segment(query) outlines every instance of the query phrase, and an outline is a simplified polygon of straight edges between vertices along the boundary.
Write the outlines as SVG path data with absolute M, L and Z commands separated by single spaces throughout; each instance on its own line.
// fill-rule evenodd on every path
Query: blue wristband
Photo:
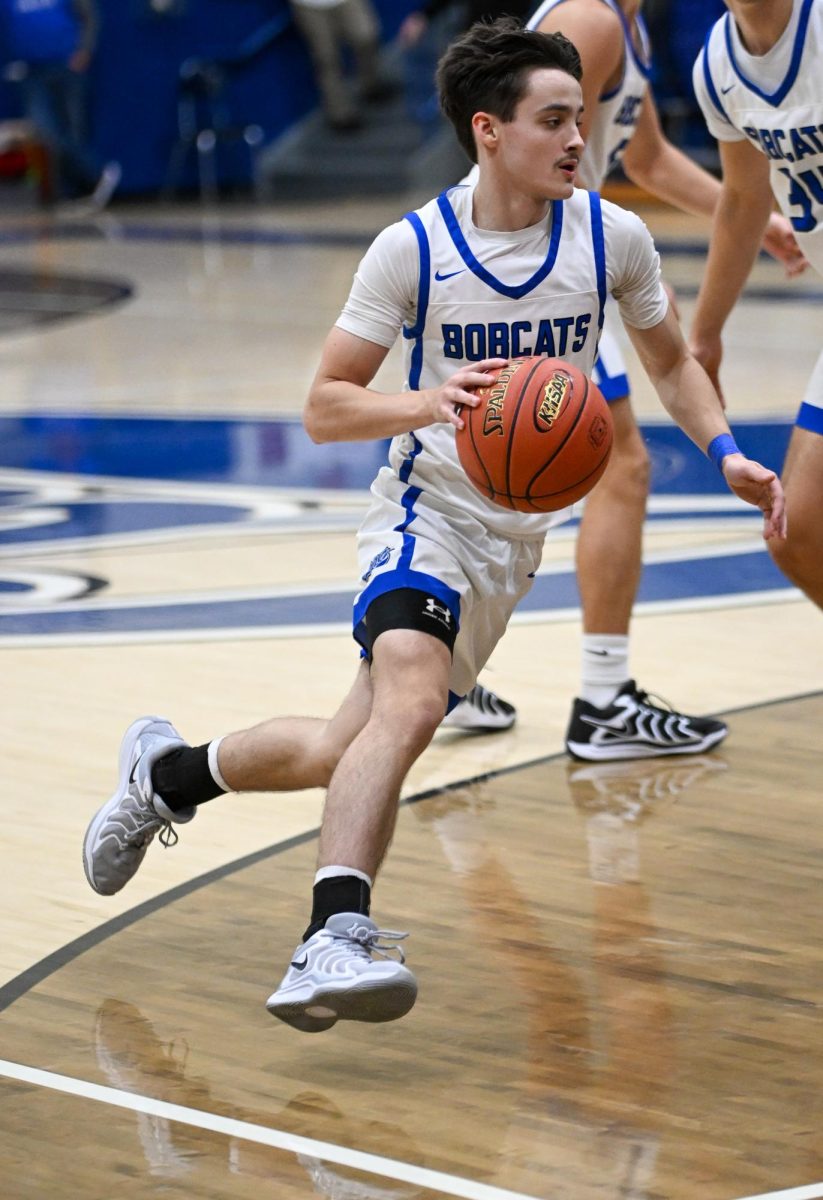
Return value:
M 730 454 L 741 453 L 732 435 L 724 433 L 716 436 L 710 443 L 706 451 L 707 455 L 716 466 L 722 472 L 724 458 Z

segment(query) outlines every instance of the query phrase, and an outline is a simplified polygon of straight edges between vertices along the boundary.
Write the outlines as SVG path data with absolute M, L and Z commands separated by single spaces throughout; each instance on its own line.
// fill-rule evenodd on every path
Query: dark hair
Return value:
M 526 29 L 514 18 L 503 17 L 491 22 L 478 22 L 448 48 L 438 64 L 436 79 L 441 109 L 452 124 L 462 147 L 473 161 L 478 160 L 472 128 L 472 117 L 479 111 L 491 112 L 505 123 L 513 120 L 517 106 L 527 91 L 529 74 L 535 69 L 555 68 L 565 72 L 579 81 L 582 75 L 581 61 L 575 46 L 561 33 L 546 34 Z

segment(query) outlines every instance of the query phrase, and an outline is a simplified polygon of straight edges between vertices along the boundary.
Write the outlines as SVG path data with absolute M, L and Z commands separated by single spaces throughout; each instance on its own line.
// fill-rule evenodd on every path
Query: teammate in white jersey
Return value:
M 716 212 L 709 257 L 694 316 L 692 340 L 697 354 L 716 381 L 720 367 L 722 328 L 747 279 L 774 196 L 791 223 L 811 265 L 823 274 L 823 0 L 761 0 L 757 3 L 728 0 L 729 13 L 713 27 L 695 66 L 694 83 L 709 129 L 719 141 L 723 174 L 721 201 Z M 796 418 L 784 467 L 788 520 L 788 539 L 770 547 L 778 567 L 822 609 L 823 605 L 823 353 L 816 364 Z
M 578 127 L 582 108 L 579 56 L 568 39 L 535 34 L 508 20 L 474 27 L 448 50 L 437 72 L 442 106 L 481 168 L 477 187 L 453 189 L 379 235 L 362 260 L 346 309 L 327 339 L 305 411 L 305 425 L 315 441 L 393 438 L 389 465 L 379 472 L 359 538 L 362 584 L 353 615 L 363 658 L 351 691 L 331 721 L 281 717 L 192 749 L 166 719 L 146 716 L 133 723 L 122 740 L 118 789 L 91 821 L 84 843 L 85 872 L 93 889 L 111 895 L 130 881 L 157 830 L 164 841 L 206 801 L 225 791 L 274 791 L 327 786 L 310 923 L 281 984 L 266 1004 L 274 1015 L 301 1030 L 319 1032 L 343 1018 L 381 1022 L 402 1016 L 414 1002 L 417 986 L 393 935 L 380 931 L 369 916 L 372 885 L 393 835 L 402 781 L 433 736 L 448 706 L 470 689 L 537 568 L 550 516 L 508 512 L 475 491 L 460 468 L 454 441 L 461 407 L 478 405 L 476 391 L 511 354 L 561 353 L 587 371 L 593 366 L 606 296 L 613 294 L 663 404 L 684 431 L 716 460 L 733 492 L 765 511 L 764 536 L 782 536 L 782 488 L 774 473 L 745 458 L 735 447 L 717 395 L 699 364 L 690 356 L 659 280 L 658 254 L 640 218 L 573 187 L 583 143 Z M 397 337 L 406 341 L 407 386 L 394 395 L 375 391 L 370 384 Z
M 593 376 L 609 404 L 616 435 L 608 469 L 584 504 L 576 547 L 576 566 L 582 613 L 581 678 L 564 741 L 569 752 L 577 758 L 596 761 L 666 755 L 700 754 L 706 751 L 707 722 L 655 705 L 630 676 L 629 633 L 632 610 L 642 574 L 642 536 L 650 479 L 649 455 L 631 408 L 629 379 L 616 331 L 616 315 L 609 311 Z M 688 213 L 711 217 L 720 196 L 720 183 L 664 137 L 649 84 L 651 51 L 638 0 L 542 0 L 528 21 L 528 27 L 543 33 L 564 33 L 581 55 L 584 110 L 581 131 L 587 144 L 577 173 L 580 186 L 599 191 L 610 172 L 621 164 L 626 175 L 644 190 Z M 471 730 L 492 730 L 510 726 L 516 717 L 512 705 L 478 685 L 446 719 L 445 725 Z M 763 243 L 793 274 L 803 267 L 803 258 L 786 217 L 772 214 Z M 714 736 L 717 722 L 708 726 Z

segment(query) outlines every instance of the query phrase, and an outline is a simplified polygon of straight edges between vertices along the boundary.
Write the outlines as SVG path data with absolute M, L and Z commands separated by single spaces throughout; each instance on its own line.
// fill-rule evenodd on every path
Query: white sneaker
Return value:
M 148 716 L 134 721 L 126 731 L 120 747 L 118 787 L 113 796 L 97 812 L 88 826 L 83 843 L 84 868 L 89 883 L 96 892 L 105 895 L 115 894 L 129 881 L 138 869 L 155 834 L 160 832 L 161 845 L 174 845 L 178 839 L 172 824 L 190 821 L 196 813 L 195 807 L 172 812 L 154 791 L 151 776 L 153 764 L 174 749 L 188 745 L 173 726 L 164 717 Z
M 491 732 L 507 730 L 514 725 L 517 715 L 515 707 L 478 683 L 470 691 L 441 722 L 441 728 L 454 729 L 466 732 Z
M 330 1028 L 339 1019 L 373 1022 L 391 1021 L 405 1015 L 416 1001 L 417 985 L 414 975 L 404 966 L 405 956 L 396 942 L 405 938 L 407 934 L 380 930 L 372 920 L 362 914 L 346 913 L 329 916 L 323 928 L 297 947 L 283 981 L 266 1003 L 268 1012 L 303 1032 L 317 1032 Z

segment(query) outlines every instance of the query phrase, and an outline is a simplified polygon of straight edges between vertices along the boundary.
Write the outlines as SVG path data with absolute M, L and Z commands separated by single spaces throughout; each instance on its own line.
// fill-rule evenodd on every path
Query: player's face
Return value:
M 518 104 L 513 121 L 500 126 L 501 146 L 506 172 L 512 185 L 526 193 L 542 199 L 563 199 L 571 196 L 584 143 L 579 128 L 583 107 L 581 86 L 573 77 L 561 70 L 540 68 L 531 73 L 527 92 Z

